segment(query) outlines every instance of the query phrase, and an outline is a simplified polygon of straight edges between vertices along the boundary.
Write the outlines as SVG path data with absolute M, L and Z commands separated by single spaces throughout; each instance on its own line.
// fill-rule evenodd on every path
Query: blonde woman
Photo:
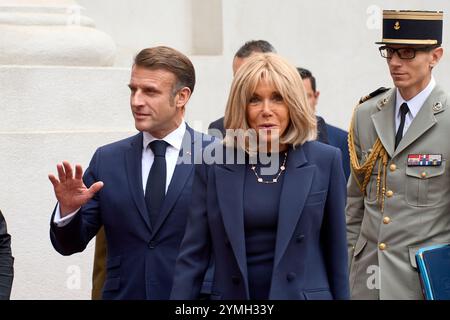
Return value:
M 308 106 L 302 81 L 295 67 L 276 54 L 266 53 L 252 56 L 238 71 L 233 81 L 226 109 L 225 126 L 228 130 L 223 146 L 216 147 L 215 162 L 198 164 L 194 181 L 192 205 L 185 236 L 182 242 L 176 266 L 171 299 L 197 299 L 205 272 L 212 256 L 215 261 L 214 278 L 211 299 L 347 299 L 349 295 L 348 284 L 345 221 L 344 212 L 346 193 L 346 183 L 342 168 L 340 150 L 315 141 L 317 132 L 314 111 Z

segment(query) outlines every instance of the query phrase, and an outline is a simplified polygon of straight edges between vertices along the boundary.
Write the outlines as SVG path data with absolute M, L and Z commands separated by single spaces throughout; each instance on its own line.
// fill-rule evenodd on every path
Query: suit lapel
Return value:
M 187 126 L 185 134 L 183 138 L 182 146 L 179 155 L 178 162 L 171 180 L 159 215 L 153 230 L 152 237 L 155 236 L 168 216 L 180 195 L 194 169 L 194 147 L 196 138 L 193 130 Z M 201 148 L 200 150 L 195 150 L 202 152 Z M 186 208 L 187 211 L 190 208 Z
M 432 92 L 412 122 L 406 133 L 405 133 L 396 150 L 395 149 L 394 157 L 400 153 L 431 128 L 437 123 L 435 116 L 436 113 L 444 112 L 445 108 L 445 101 L 444 92 L 437 86 Z M 441 108 L 436 109 L 435 106 L 440 102 Z
M 245 280 L 246 287 L 248 287 L 247 272 L 247 265 L 245 241 L 244 218 L 244 206 L 243 199 L 245 175 L 245 170 L 246 166 L 242 164 L 229 164 L 225 165 L 215 165 L 215 174 L 218 203 L 226 232 L 241 272 Z
M 280 198 L 279 211 L 274 263 L 274 270 L 280 261 L 293 235 L 295 229 L 302 213 L 305 202 L 310 190 L 316 168 L 315 166 L 305 166 L 307 163 L 307 158 L 301 146 L 294 150 L 290 149 L 288 156 L 283 184 Z
M 148 214 L 145 202 L 143 189 L 142 186 L 142 164 L 143 134 L 141 133 L 135 136 L 137 137 L 131 142 L 130 149 L 127 151 L 125 156 L 126 160 L 126 169 L 128 178 L 129 186 L 133 199 L 145 223 L 150 230 L 152 230 L 150 223 Z
M 372 115 L 372 120 L 374 124 L 377 134 L 391 159 L 394 153 L 395 143 L 395 90 L 391 90 L 388 96 L 378 101 L 377 106 L 380 110 L 380 111 Z

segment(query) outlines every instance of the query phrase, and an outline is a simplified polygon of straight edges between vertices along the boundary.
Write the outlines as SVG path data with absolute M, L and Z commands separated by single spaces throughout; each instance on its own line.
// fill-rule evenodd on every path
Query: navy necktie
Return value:
M 406 114 L 408 113 L 409 109 L 408 105 L 405 103 L 403 103 L 400 107 L 400 114 L 401 120 L 400 125 L 397 132 L 395 139 L 395 150 L 403 137 L 403 133 L 405 122 Z
M 162 140 L 155 140 L 148 144 L 154 154 L 154 160 L 150 170 L 146 186 L 145 199 L 149 215 L 151 225 L 155 226 L 156 221 L 163 203 L 165 197 L 166 179 L 166 162 L 165 155 L 168 144 Z

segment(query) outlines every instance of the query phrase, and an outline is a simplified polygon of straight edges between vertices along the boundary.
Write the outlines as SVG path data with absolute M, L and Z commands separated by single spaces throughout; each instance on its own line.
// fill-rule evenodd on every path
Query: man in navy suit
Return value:
M 348 145 L 348 132 L 327 123 L 326 128 L 327 133 L 328 143 L 329 144 L 336 147 L 340 149 L 342 153 L 342 163 L 345 175 L 347 180 L 348 180 L 350 173 L 350 163 Z M 316 79 L 309 70 L 302 68 L 297 68 L 302 78 L 305 89 L 310 106 L 316 110 L 317 105 L 320 93 L 317 89 L 316 83 Z
M 136 57 L 132 68 L 129 86 L 131 92 L 130 103 L 136 129 L 140 131 L 137 135 L 99 148 L 95 153 L 84 175 L 80 165 L 76 165 L 74 170 L 68 161 L 57 165 L 58 178 L 49 174 L 58 202 L 51 219 L 50 235 L 53 246 L 60 254 L 67 255 L 82 251 L 103 225 L 106 234 L 107 248 L 106 280 L 103 287 L 103 299 L 168 299 L 172 283 L 175 261 L 185 229 L 187 212 L 191 197 L 195 154 L 202 151 L 204 136 L 192 130 L 184 121 L 185 107 L 194 89 L 195 83 L 195 72 L 191 61 L 183 54 L 173 49 L 161 46 L 142 50 Z

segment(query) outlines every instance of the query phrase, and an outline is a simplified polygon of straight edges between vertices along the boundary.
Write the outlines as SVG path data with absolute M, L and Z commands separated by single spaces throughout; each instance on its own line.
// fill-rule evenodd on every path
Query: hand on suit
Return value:
M 53 185 L 55 194 L 60 206 L 61 218 L 79 209 L 83 205 L 87 203 L 103 186 L 103 182 L 99 181 L 91 185 L 88 189 L 83 182 L 82 178 L 83 174 L 82 166 L 77 164 L 75 167 L 75 175 L 73 175 L 73 170 L 70 163 L 64 160 L 62 164 L 57 164 L 58 179 L 53 174 L 49 174 L 49 179 Z

